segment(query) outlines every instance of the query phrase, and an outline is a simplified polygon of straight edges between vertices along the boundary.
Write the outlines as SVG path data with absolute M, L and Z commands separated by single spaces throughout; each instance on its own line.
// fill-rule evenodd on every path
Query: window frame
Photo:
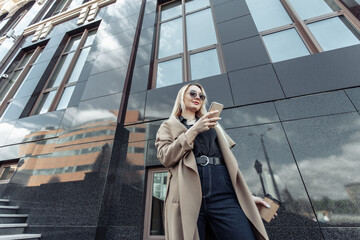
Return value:
M 151 78 L 150 88 L 152 89 L 156 88 L 157 78 L 157 72 L 159 63 L 181 58 L 182 66 L 182 73 L 183 75 L 182 82 L 187 82 L 192 81 L 191 78 L 190 57 L 191 55 L 209 50 L 216 49 L 216 53 L 217 52 L 220 70 L 220 73 L 225 73 L 226 71 L 222 50 L 220 42 L 220 38 L 217 29 L 217 25 L 215 21 L 215 16 L 211 0 L 209 0 L 209 5 L 195 10 L 194 11 L 186 12 L 185 8 L 186 0 L 170 0 L 158 5 L 157 8 L 156 31 L 155 42 L 155 47 L 153 65 L 153 70 Z M 217 43 L 192 50 L 188 51 L 186 16 L 192 14 L 202 11 L 207 9 L 210 9 L 211 14 L 216 37 Z M 169 22 L 178 18 L 182 18 L 182 30 L 183 34 L 182 38 L 183 50 L 181 53 L 171 55 L 159 59 L 158 56 L 160 40 L 160 25 L 164 23 Z M 166 5 L 180 1 L 181 11 L 181 15 L 174 17 L 161 21 L 161 15 L 162 7 L 166 6 Z
M 259 32 L 261 37 L 294 28 L 305 45 L 309 51 L 310 55 L 322 52 L 325 52 L 322 48 L 319 43 L 311 32 L 307 25 L 313 23 L 337 17 L 343 16 L 352 26 L 360 35 L 360 24 L 359 20 L 357 20 L 340 0 L 332 0 L 339 6 L 340 10 L 334 11 L 331 13 L 325 14 L 315 17 L 303 20 L 299 16 L 296 11 L 291 4 L 289 0 L 279 0 L 282 5 L 293 22 L 290 24 L 285 25 L 266 30 Z M 271 57 L 268 51 L 268 55 Z
M 45 47 L 45 45 L 43 46 L 38 46 L 34 49 L 27 51 L 23 52 L 18 62 L 12 71 L 8 78 L 11 79 L 11 78 L 14 74 L 17 71 L 21 71 L 21 72 L 14 83 L 9 89 L 0 105 L 0 120 L 9 105 L 13 100 L 13 98 L 21 85 L 24 82 L 25 78 L 35 63 L 41 53 Z M 33 52 L 32 55 L 26 64 L 22 67 L 20 65 L 27 54 Z M 5 70 L 5 74 L 7 71 L 17 59 L 15 58 L 9 65 L 6 71 Z
M 153 186 L 154 174 L 157 173 L 161 173 L 168 172 L 168 169 L 167 169 L 163 167 L 159 167 L 155 168 L 151 168 L 147 169 L 147 178 L 146 191 L 145 204 L 144 225 L 143 239 L 146 240 L 163 240 L 165 239 L 165 235 L 150 235 L 151 222 L 152 210 L 152 200 Z
M 0 165 L 0 177 L 2 176 L 4 172 L 6 167 L 10 167 L 15 165 L 15 169 L 13 174 L 12 175 L 9 179 L 1 180 L 0 179 L 0 184 L 5 184 L 9 183 L 14 175 L 18 168 L 19 159 L 14 159 L 16 160 L 12 160 L 1 162 Z
M 77 62 L 80 54 L 83 49 L 89 47 L 91 48 L 93 43 L 89 46 L 90 45 L 84 46 L 87 39 L 88 33 L 99 28 L 95 27 L 92 28 L 84 29 L 82 32 L 71 35 L 67 40 L 61 53 L 57 58 L 57 61 L 52 70 L 36 100 L 28 116 L 37 115 L 42 113 L 36 113 L 43 98 L 45 94 L 56 91 L 55 95 L 47 111 L 48 112 L 54 111 L 57 107 L 66 88 L 71 87 L 77 85 L 78 81 L 69 82 L 68 81 Z M 74 52 L 74 54 L 71 60 L 59 85 L 57 86 L 47 87 L 53 75 L 61 61 L 62 57 L 71 53 Z M 75 37 L 79 36 L 81 35 L 80 41 L 75 51 L 70 50 L 67 52 L 65 52 L 66 48 L 71 40 Z
M 54 2 L 53 3 L 49 8 L 49 10 L 45 13 L 43 18 L 41 19 L 43 20 L 59 14 L 66 11 L 69 7 L 72 2 L 72 0 L 58 0 Z M 57 7 L 62 1 L 66 1 L 66 2 L 63 7 L 59 11 L 55 12 L 55 11 L 57 8 Z

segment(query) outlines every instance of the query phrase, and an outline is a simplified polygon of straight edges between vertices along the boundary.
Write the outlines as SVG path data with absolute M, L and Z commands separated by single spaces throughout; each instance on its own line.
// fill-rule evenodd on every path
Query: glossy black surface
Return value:
M 120 33 L 127 30 L 136 28 L 136 24 L 139 16 L 139 14 L 135 14 L 128 17 L 118 18 L 114 21 L 107 21 L 108 23 L 106 29 L 106 34 L 110 35 L 114 35 L 118 33 Z
M 128 65 L 128 63 L 132 46 L 129 46 L 129 47 L 118 49 L 104 54 L 100 54 L 98 55 L 91 71 L 91 75 L 92 74 L 103 72 L 117 68 L 123 67 Z
M 275 106 L 282 121 L 301 118 L 311 117 L 332 114 L 356 111 L 356 110 L 347 97 L 343 91 L 335 91 L 337 92 L 326 93 L 307 96 L 289 99 L 275 102 Z
M 0 123 L 0 146 L 4 145 L 6 144 L 6 140 L 10 134 L 13 129 L 14 126 L 16 122 L 14 119 L 14 121 L 10 121 L 2 123 Z M 1 153 L 3 149 L 0 149 L 0 153 Z
M 218 24 L 218 27 L 217 27 L 221 42 L 223 44 L 242 39 L 255 36 L 259 34 L 251 16 L 250 15 L 247 15 L 227 21 Z
M 154 35 L 154 31 L 155 31 L 154 27 L 148 27 L 150 28 L 142 29 L 141 32 L 139 44 L 139 46 L 142 46 L 150 44 L 153 42 Z
M 74 91 L 71 97 L 67 107 L 70 108 L 70 107 L 74 107 L 78 106 L 79 103 L 81 99 L 81 97 L 84 91 L 84 89 L 87 84 L 87 82 L 83 82 L 78 82 L 75 87 Z
M 116 93 L 122 92 L 126 74 L 127 67 L 117 68 L 112 70 L 91 75 L 88 80 L 84 91 L 81 98 L 82 101 L 94 98 L 108 95 Z
M 19 88 L 16 94 L 13 98 L 16 99 L 18 99 L 26 97 L 31 95 L 35 89 L 40 79 L 38 78 L 34 78 L 32 79 L 25 79 L 27 80 L 23 82 L 21 88 Z
M 268 124 L 227 130 L 227 132 L 237 144 L 232 150 L 238 162 L 241 171 L 252 193 L 259 196 L 264 196 L 264 192 L 270 194 L 282 202 L 282 206 L 279 212 L 279 216 L 275 220 L 270 222 L 269 227 L 279 226 L 284 227 L 299 227 L 310 226 L 317 227 L 316 219 L 302 181 L 284 132 L 280 123 Z M 260 162 L 262 166 L 262 173 L 258 174 L 254 166 L 256 161 Z M 264 183 L 264 187 L 262 187 L 260 176 L 262 177 Z
M 218 23 L 242 16 L 249 14 L 249 11 L 245 2 L 245 0 L 238 0 L 234 1 L 229 1 L 223 4 L 215 6 L 214 9 L 216 22 Z
M 149 64 L 151 60 L 152 44 L 147 44 L 149 45 L 141 46 L 139 47 L 137 52 L 136 57 L 135 67 L 137 67 Z
M 358 111 L 360 111 L 360 88 L 352 88 L 354 89 L 349 89 L 345 90 L 345 92 Z
M 253 37 L 238 41 L 229 43 L 223 45 L 223 51 L 226 68 L 228 72 L 246 68 L 253 67 L 270 63 L 270 61 L 263 44 L 261 38 L 257 36 L 258 37 Z
M 325 91 L 339 89 L 356 86 L 360 84 L 358 76 L 360 75 L 360 69 L 358 66 L 357 61 L 360 51 L 360 45 L 353 46 L 325 52 L 281 62 L 275 63 L 274 68 L 284 90 L 286 96 L 288 97 Z
M 146 94 L 146 90 L 145 92 L 141 92 L 133 94 L 130 95 L 129 98 L 128 102 L 127 111 L 125 122 L 127 124 L 143 121 L 144 117 L 145 105 Z
M 136 124 L 130 124 L 125 127 L 130 133 L 129 134 L 129 142 L 133 142 L 142 141 L 152 140 L 156 138 L 156 134 L 158 129 L 163 121 L 167 119 L 164 119 L 164 120 L 148 122 Z M 145 131 L 145 133 L 143 129 L 147 129 Z
M 283 92 L 276 75 L 271 65 L 266 65 L 233 72 L 229 73 L 229 77 L 232 91 L 234 99 L 235 105 L 242 105 L 285 98 Z
M 98 54 L 102 54 L 118 49 L 127 47 L 131 45 L 132 45 L 134 38 L 135 33 L 135 29 L 131 29 L 114 35 L 112 35 L 108 37 L 102 38 L 101 39 L 97 38 L 95 43 L 93 44 L 97 44 L 95 48 L 97 49 L 98 53 Z
M 240 127 L 267 123 L 278 122 L 280 121 L 277 114 L 273 103 L 263 103 L 265 104 L 260 104 L 228 109 L 224 110 L 221 114 L 221 119 L 219 122 L 224 129 L 231 128 Z
M 1 121 L 2 122 L 6 122 L 12 120 L 18 119 L 23 111 L 25 106 L 29 100 L 30 97 L 28 96 L 20 99 L 16 99 L 9 104 L 6 110 L 2 116 Z
M 55 111 L 20 119 L 15 123 L 14 127 L 9 136 L 6 142 L 7 144 L 11 144 L 25 142 L 47 138 L 53 137 L 55 136 L 65 110 L 61 110 L 59 111 Z
M 148 83 L 149 79 L 149 65 L 143 65 L 145 66 L 136 67 L 134 70 L 132 79 L 131 88 L 130 92 L 133 93 L 147 90 Z
M 57 240 L 70 239 L 76 236 L 76 239 L 81 240 L 85 240 L 94 239 L 95 234 L 96 226 L 80 227 L 72 227 L 66 226 L 60 227 L 62 226 L 56 227 L 37 227 L 31 226 L 26 229 L 26 233 L 33 234 L 41 234 L 42 239 L 50 239 Z
M 116 121 L 119 109 L 121 97 L 121 93 L 114 94 L 85 101 L 81 101 L 79 104 L 77 113 L 72 124 L 71 130 L 76 128 L 85 127 L 94 123 L 102 123 L 105 125 L 111 125 L 116 123 Z
M 359 147 L 360 145 L 359 134 L 360 132 L 359 127 L 360 115 L 356 112 L 337 115 L 321 117 L 285 122 L 284 126 L 299 168 L 316 212 L 319 222 L 324 226 L 347 226 L 352 227 L 360 225 L 358 202 L 359 200 L 358 195 L 360 178 L 358 172 Z M 288 169 L 289 173 L 297 171 Z

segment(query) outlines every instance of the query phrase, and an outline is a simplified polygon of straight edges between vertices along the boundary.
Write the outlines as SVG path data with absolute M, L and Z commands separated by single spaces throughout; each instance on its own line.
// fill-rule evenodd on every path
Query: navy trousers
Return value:
M 199 217 L 197 223 L 200 239 L 201 240 L 205 240 L 206 230 L 206 226 L 211 226 L 211 232 L 215 235 L 215 239 L 222 240 L 256 240 L 250 223 L 239 204 L 232 185 L 227 169 L 225 165 L 210 165 L 204 166 L 198 165 L 198 170 L 201 182 L 202 192 L 203 194 L 201 207 Z

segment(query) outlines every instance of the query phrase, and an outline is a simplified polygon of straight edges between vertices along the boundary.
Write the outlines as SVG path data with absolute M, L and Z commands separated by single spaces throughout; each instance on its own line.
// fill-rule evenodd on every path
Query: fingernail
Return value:
M 265 207 L 270 208 L 270 205 L 268 204 L 265 205 L 267 206 Z

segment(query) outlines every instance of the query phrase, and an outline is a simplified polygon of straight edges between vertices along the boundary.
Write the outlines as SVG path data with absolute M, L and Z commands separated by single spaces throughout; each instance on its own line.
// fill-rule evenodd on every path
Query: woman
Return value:
M 269 239 L 258 211 L 263 206 L 270 207 L 260 198 L 252 196 L 240 172 L 235 158 L 230 149 L 236 144 L 216 123 L 221 118 L 212 116 L 216 111 L 206 112 L 206 95 L 202 86 L 194 83 L 184 86 L 179 90 L 171 116 L 167 121 L 163 122 L 157 133 L 155 145 L 158 151 L 158 158 L 169 171 L 167 191 L 165 202 L 165 233 L 166 239 L 177 240 L 204 240 L 207 231 L 205 226 L 210 226 L 212 233 L 219 239 L 223 240 L 252 239 Z

